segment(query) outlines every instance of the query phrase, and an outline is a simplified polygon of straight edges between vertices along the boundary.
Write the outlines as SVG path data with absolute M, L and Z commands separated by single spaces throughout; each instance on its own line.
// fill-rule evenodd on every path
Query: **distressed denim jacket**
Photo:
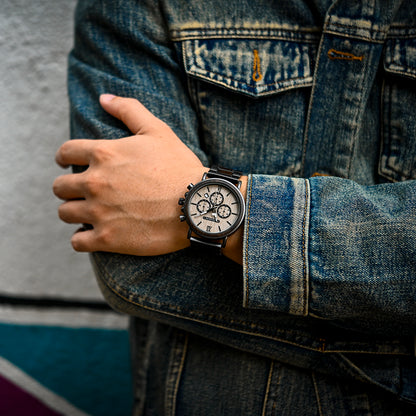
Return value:
M 81 0 L 77 8 L 75 45 L 69 59 L 69 87 L 73 138 L 117 138 L 129 135 L 122 124 L 103 112 L 98 105 L 98 94 L 110 93 L 137 98 L 162 120 L 198 155 L 206 167 L 215 164 L 238 169 L 249 175 L 244 243 L 244 264 L 242 268 L 225 258 L 193 253 L 189 249 L 163 256 L 147 258 L 97 252 L 91 257 L 103 292 L 113 308 L 136 317 L 133 334 L 137 365 L 137 412 L 157 413 L 188 414 L 180 408 L 197 389 L 202 377 L 223 376 L 225 395 L 239 397 L 226 412 L 214 411 L 221 395 L 218 380 L 206 389 L 219 395 L 216 400 L 203 395 L 198 398 L 202 410 L 194 414 L 273 414 L 273 384 L 278 378 L 276 369 L 283 364 L 315 373 L 315 389 L 321 376 L 337 377 L 372 386 L 407 402 L 416 403 L 416 365 L 414 339 L 416 332 L 416 2 L 409 0 L 350 1 L 315 0 L 269 1 L 223 0 L 202 1 L 166 0 Z M 153 387 L 164 385 L 163 397 Z M 345 414 L 338 408 L 334 414 Z

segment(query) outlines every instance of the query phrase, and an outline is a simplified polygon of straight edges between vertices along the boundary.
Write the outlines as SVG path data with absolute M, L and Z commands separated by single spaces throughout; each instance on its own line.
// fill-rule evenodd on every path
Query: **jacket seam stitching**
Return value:
M 316 378 L 316 375 L 314 371 L 311 373 L 313 383 L 316 400 L 317 404 L 318 412 L 319 416 L 324 416 L 324 414 L 322 410 L 322 405 L 319 393 L 319 390 Z
M 267 382 L 266 391 L 265 393 L 263 407 L 261 416 L 266 416 L 266 414 L 267 404 L 271 388 L 271 383 L 273 374 L 274 366 L 274 362 L 272 361 L 271 360 L 270 367 Z
M 288 40 L 312 43 L 318 41 L 322 28 L 315 28 L 300 30 L 271 29 L 267 28 L 254 29 L 237 27 L 232 29 L 223 28 L 219 28 L 173 29 L 170 32 L 171 39 L 175 42 L 177 41 L 192 40 L 205 38 L 206 39 L 259 39 L 282 40 Z
M 244 290 L 245 288 L 244 306 L 248 306 L 249 302 L 249 296 L 250 292 L 249 285 L 249 263 L 248 259 L 249 255 L 249 249 L 248 251 L 250 233 L 249 231 L 251 210 L 252 196 L 253 177 L 251 175 L 250 178 L 249 191 L 248 200 L 247 213 L 246 230 L 245 228 L 246 236 L 245 259 L 245 264 L 246 272 Z
M 183 342 L 181 346 L 182 351 L 181 352 L 181 358 L 177 372 L 176 377 L 174 388 L 172 393 L 172 397 L 171 416 L 175 416 L 176 411 L 177 397 L 179 389 L 180 381 L 183 372 L 185 360 L 187 354 L 188 342 L 188 335 L 186 334 Z
M 253 91 L 253 92 L 248 89 L 247 90 L 240 87 L 235 87 L 219 80 L 216 80 L 207 76 L 201 75 L 203 74 L 194 73 L 188 70 L 187 73 L 195 78 L 200 80 L 202 79 L 215 84 L 238 92 L 247 94 L 254 97 L 275 94 L 279 93 L 296 88 L 300 88 L 309 87 L 312 85 L 312 77 L 296 78 L 297 79 L 303 79 L 306 81 L 301 83 L 299 82 L 295 84 L 273 89 L 260 92 Z M 268 86 L 276 86 L 276 84 L 269 84 Z M 248 86 L 251 84 L 243 84 Z M 232 77 L 228 79 L 233 80 Z M 234 80 L 238 83 L 240 81 Z
M 196 65 L 194 66 L 204 71 L 208 75 L 204 75 L 190 69 L 186 70 L 188 74 L 196 76 L 203 77 L 214 82 L 223 84 L 227 86 L 229 85 L 219 80 L 212 79 L 209 75 L 212 74 L 223 78 L 232 81 L 245 85 L 249 86 L 251 88 L 256 89 L 259 87 L 251 87 L 251 84 L 247 83 L 247 82 L 236 79 L 237 78 L 228 77 L 220 73 L 213 71 L 209 71 Z M 305 80 L 305 82 L 311 83 L 312 76 L 310 75 L 308 76 L 302 76 L 289 78 L 285 78 L 284 80 L 266 84 L 261 84 L 261 86 L 265 86 L 267 87 L 272 86 L 276 86 L 281 83 L 284 83 L 290 81 Z M 293 86 L 296 87 L 297 85 Z
M 254 332 L 217 324 L 201 319 L 183 315 L 169 311 L 165 311 L 159 310 L 155 307 L 145 305 L 136 301 L 134 301 L 123 295 L 117 290 L 103 281 L 105 285 L 113 294 L 129 304 L 137 306 L 145 310 L 155 312 L 164 315 L 179 318 L 184 320 L 203 324 L 211 327 L 223 329 L 231 332 L 238 333 L 279 342 L 286 344 L 295 346 L 300 348 L 325 354 L 342 353 L 359 353 L 375 355 L 402 356 L 413 356 L 412 354 L 404 352 L 372 351 L 361 349 L 354 350 L 336 349 L 330 349 L 322 350 L 321 345 L 316 347 L 305 345 L 281 338 L 265 334 L 258 332 Z M 256 327 L 261 330 L 263 328 Z
M 303 279 L 304 306 L 303 315 L 307 316 L 309 308 L 309 281 L 308 258 L 308 235 L 309 231 L 308 222 L 308 217 L 310 201 L 309 181 L 305 178 L 305 202 L 303 219 L 302 228 L 302 246 L 303 268 Z

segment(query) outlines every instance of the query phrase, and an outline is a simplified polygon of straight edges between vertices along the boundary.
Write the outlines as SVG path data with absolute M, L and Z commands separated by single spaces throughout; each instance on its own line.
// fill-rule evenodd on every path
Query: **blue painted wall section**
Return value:
M 68 401 L 75 406 L 91 415 L 104 416 L 124 416 L 130 414 L 132 397 L 131 388 L 131 375 L 129 359 L 128 334 L 127 330 L 89 329 L 76 329 L 57 327 L 35 326 L 0 324 L 0 355 L 12 363 L 47 388 Z

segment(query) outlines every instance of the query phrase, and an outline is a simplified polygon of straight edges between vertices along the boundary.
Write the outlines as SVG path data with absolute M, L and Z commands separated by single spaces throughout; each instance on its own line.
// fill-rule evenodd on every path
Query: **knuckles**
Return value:
M 97 245 L 103 249 L 104 250 L 110 251 L 110 249 L 114 241 L 114 233 L 108 228 L 106 228 L 101 230 L 97 233 L 96 237 Z
M 104 216 L 104 211 L 101 205 L 100 205 L 96 203 L 88 203 L 90 204 L 86 204 L 86 210 L 85 215 L 86 219 L 92 223 L 98 223 L 102 221 Z
M 108 180 L 102 175 L 98 173 L 94 172 L 90 172 L 84 176 L 83 181 L 83 187 L 86 195 L 93 197 L 98 196 L 108 185 Z
M 111 140 L 101 140 L 98 145 L 98 141 L 96 145 L 92 151 L 92 159 L 96 162 L 100 163 L 104 163 L 110 160 L 114 159 L 114 157 L 113 144 Z

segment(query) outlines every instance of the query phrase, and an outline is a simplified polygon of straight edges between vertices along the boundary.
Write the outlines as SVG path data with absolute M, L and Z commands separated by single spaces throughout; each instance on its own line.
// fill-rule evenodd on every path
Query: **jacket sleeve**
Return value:
M 262 175 L 252 175 L 249 182 L 244 257 L 244 301 L 246 307 L 272 310 L 296 315 L 311 316 L 331 321 L 345 327 L 375 332 L 416 334 L 416 181 L 363 186 L 349 180 L 332 177 L 315 177 L 308 180 Z
M 174 48 L 172 48 L 162 14 L 156 2 L 142 1 L 139 6 L 135 1 L 102 1 L 86 0 L 78 2 L 75 14 L 75 36 L 74 47 L 69 56 L 68 69 L 68 86 L 71 114 L 71 138 L 115 139 L 132 135 L 125 126 L 102 110 L 98 102 L 99 95 L 103 93 L 111 93 L 121 96 L 137 98 L 156 116 L 166 122 L 175 132 L 200 158 L 203 163 L 208 164 L 207 157 L 201 149 L 198 137 L 198 121 L 186 91 L 186 80 L 181 73 Z
M 137 257 L 106 253 L 93 253 L 92 260 L 99 283 L 110 304 L 122 312 L 162 321 L 221 341 L 240 345 L 242 336 L 246 337 L 247 348 L 260 353 L 258 340 L 263 337 L 265 341 L 261 347 L 270 352 L 272 340 L 320 349 L 319 337 L 300 341 L 299 335 L 316 327 L 322 332 L 321 322 L 331 326 L 390 336 L 414 334 L 416 325 L 415 246 L 416 237 L 415 216 L 416 193 L 414 182 L 365 187 L 346 180 L 326 177 L 305 180 L 277 176 L 251 175 L 249 183 L 243 269 L 225 258 L 213 262 L 211 257 L 184 251 L 164 256 Z M 68 86 L 71 109 L 71 138 L 116 139 L 130 134 L 122 124 L 104 112 L 97 103 L 100 93 L 110 93 L 137 98 L 158 117 L 165 121 L 208 167 L 209 157 L 200 141 L 198 115 L 188 94 L 187 82 L 171 42 L 161 9 L 152 1 L 140 1 L 140 7 L 133 1 L 112 1 L 110 13 L 105 2 L 85 0 L 79 2 L 76 13 L 75 44 L 69 59 Z

